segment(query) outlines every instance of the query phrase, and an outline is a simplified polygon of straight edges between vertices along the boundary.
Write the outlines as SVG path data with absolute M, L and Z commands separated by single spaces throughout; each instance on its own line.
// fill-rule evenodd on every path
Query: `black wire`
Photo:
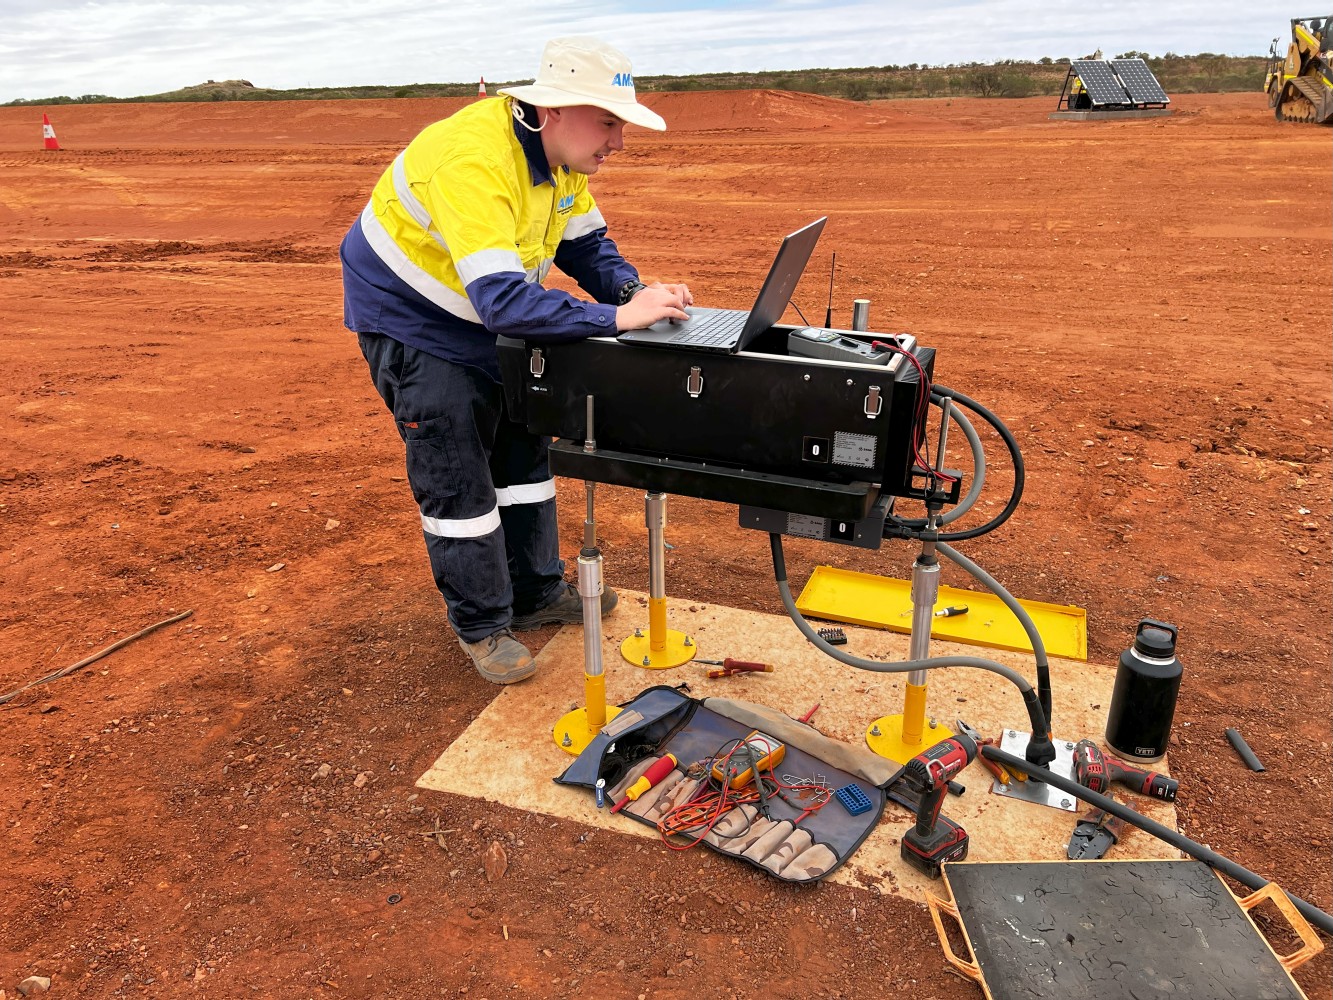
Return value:
M 1004 508 L 991 520 L 977 527 L 958 531 L 939 533 L 937 537 L 939 541 L 951 542 L 971 539 L 995 530 L 1011 517 L 1021 499 L 1025 482 L 1025 466 L 1016 440 L 1011 432 L 995 414 L 983 405 L 962 393 L 937 384 L 932 387 L 932 396 L 946 397 L 976 414 L 992 426 L 1004 442 L 1011 457 L 1014 471 L 1014 480 L 1009 499 Z M 928 522 L 923 518 L 899 518 L 891 515 L 892 520 L 901 527 L 912 529 L 923 529 Z

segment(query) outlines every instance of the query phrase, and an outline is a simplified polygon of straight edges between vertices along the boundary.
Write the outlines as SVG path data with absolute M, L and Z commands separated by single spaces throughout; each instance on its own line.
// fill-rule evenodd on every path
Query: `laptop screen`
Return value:
M 828 217 L 821 217 L 784 238 L 739 338 L 737 350 L 743 350 L 758 336 L 775 325 L 781 318 L 802 275 L 826 222 Z

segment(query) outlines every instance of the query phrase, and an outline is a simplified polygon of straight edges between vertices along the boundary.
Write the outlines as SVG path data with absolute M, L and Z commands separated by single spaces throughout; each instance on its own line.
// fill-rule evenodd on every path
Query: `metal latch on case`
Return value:
M 864 410 L 865 414 L 868 418 L 873 419 L 880 415 L 882 410 L 883 400 L 880 393 L 880 387 L 871 385 L 864 402 Z
M 700 366 L 692 366 L 686 381 L 686 388 L 688 395 L 692 398 L 698 398 L 701 394 L 703 390 L 703 379 Z
M 529 368 L 532 375 L 536 378 L 542 377 L 545 367 L 545 362 L 540 347 L 532 350 Z

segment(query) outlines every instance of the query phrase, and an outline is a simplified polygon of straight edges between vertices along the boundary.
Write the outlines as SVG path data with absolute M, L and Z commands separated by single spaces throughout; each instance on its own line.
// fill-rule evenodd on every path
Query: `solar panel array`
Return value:
M 1093 105 L 1124 105 L 1131 102 L 1130 97 L 1106 60 L 1072 60 L 1072 67 L 1082 83 Z
M 1142 58 L 1112 59 L 1111 64 L 1134 102 L 1144 104 L 1168 104 L 1170 99 Z

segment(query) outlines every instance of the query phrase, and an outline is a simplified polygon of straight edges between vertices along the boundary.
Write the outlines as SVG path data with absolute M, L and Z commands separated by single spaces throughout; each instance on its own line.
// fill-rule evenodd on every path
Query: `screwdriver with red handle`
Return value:
M 757 672 L 773 672 L 774 669 L 772 665 L 759 662 L 738 660 L 729 658 L 723 660 L 695 659 L 699 663 L 717 666 L 722 669 L 707 671 L 707 677 L 714 678 L 729 676 L 740 673 Z
M 1170 802 L 1175 802 L 1179 783 L 1170 777 L 1154 772 L 1123 765 L 1105 755 L 1097 745 L 1086 738 L 1077 743 L 1074 750 L 1074 777 L 1077 782 L 1092 791 L 1105 794 L 1113 783 L 1121 784 L 1137 793 Z

